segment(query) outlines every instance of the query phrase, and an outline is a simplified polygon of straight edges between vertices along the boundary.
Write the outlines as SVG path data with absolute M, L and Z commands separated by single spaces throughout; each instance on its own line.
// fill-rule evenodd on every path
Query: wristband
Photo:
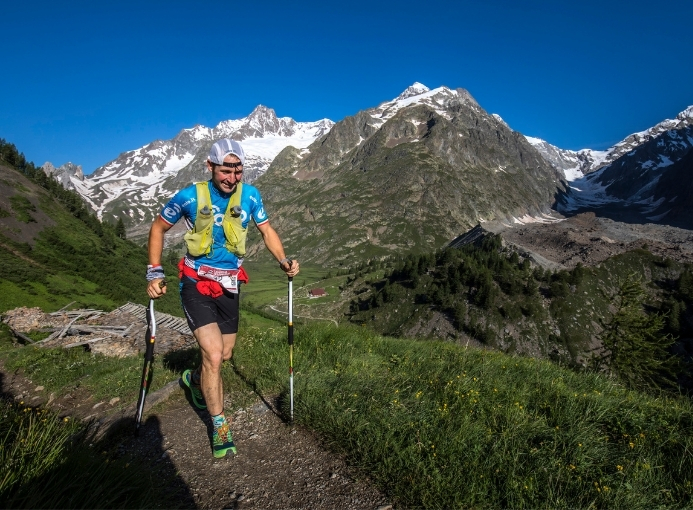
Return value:
M 291 266 L 291 259 L 285 257 L 285 258 L 280 261 L 279 262 L 279 266 L 282 267 L 283 263 L 286 262 Z
M 164 279 L 165 277 L 164 271 L 162 265 L 155 266 L 149 265 L 147 266 L 146 277 L 147 281 L 151 281 L 157 279 Z

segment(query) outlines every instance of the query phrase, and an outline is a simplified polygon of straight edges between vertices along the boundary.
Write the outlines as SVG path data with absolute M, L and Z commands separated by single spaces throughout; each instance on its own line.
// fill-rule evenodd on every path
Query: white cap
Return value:
M 232 154 L 238 157 L 243 165 L 245 164 L 245 154 L 239 142 L 231 139 L 222 139 L 215 142 L 211 147 L 208 160 L 213 163 L 221 165 L 227 155 Z

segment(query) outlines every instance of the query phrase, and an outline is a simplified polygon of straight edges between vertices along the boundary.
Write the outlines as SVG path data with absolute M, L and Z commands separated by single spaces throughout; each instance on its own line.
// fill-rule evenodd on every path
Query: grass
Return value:
M 242 292 L 243 300 L 251 303 L 257 307 L 263 307 L 275 303 L 278 299 L 285 298 L 287 294 L 287 278 L 275 262 L 265 260 L 258 257 L 259 260 L 248 260 L 244 262 L 244 267 L 248 273 L 250 278 L 249 284 L 243 287 Z M 300 273 L 294 280 L 294 289 L 304 286 L 311 288 L 321 286 L 321 281 L 325 278 L 327 271 L 319 266 L 312 264 L 301 264 Z
M 79 287 L 79 278 L 73 278 L 75 293 L 64 292 L 59 294 L 50 292 L 49 285 L 37 282 L 26 283 L 21 285 L 5 280 L 0 280 L 0 310 L 5 311 L 15 308 L 20 302 L 22 306 L 31 307 L 39 307 L 48 312 L 57 310 L 74 301 L 72 308 L 86 308 L 91 307 L 99 309 L 112 309 L 116 307 L 115 302 L 96 292 L 90 292 L 86 286 Z M 49 275 L 48 279 L 60 279 L 64 281 L 70 281 L 59 276 Z
M 401 506 L 428 508 L 535 508 L 612 507 L 617 508 L 688 507 L 693 504 L 693 407 L 689 399 L 666 396 L 657 397 L 627 390 L 605 377 L 571 371 L 548 362 L 439 342 L 386 338 L 360 327 L 315 324 L 297 326 L 294 352 L 296 421 L 319 432 L 336 451 L 343 453 Z M 120 397 L 123 404 L 135 402 L 141 371 L 141 356 L 116 359 L 74 350 L 54 350 L 13 346 L 7 329 L 0 330 L 0 354 L 9 370 L 20 368 L 37 384 L 61 395 L 79 387 L 98 400 Z M 252 404 L 259 393 L 264 396 L 279 394 L 286 410 L 289 354 L 284 324 L 244 310 L 234 360 L 223 367 L 224 388 L 236 408 Z M 250 264 L 251 284 L 244 289 L 244 297 L 264 305 L 286 295 L 286 279 L 274 266 Z M 156 357 L 153 391 L 200 361 L 196 349 Z M 73 454 L 59 453 L 47 467 L 30 468 L 37 473 L 31 480 L 58 480 L 60 487 L 71 485 L 63 477 L 62 458 Z M 55 274 L 39 284 L 61 290 L 66 283 Z M 14 499 L 12 506 L 38 506 L 39 499 Z M 8 437 L 17 433 L 18 420 L 4 429 Z M 298 279 L 321 276 L 308 267 Z M 107 467 L 98 463 L 89 469 L 99 474 Z M 13 483 L 14 495 L 30 493 Z M 17 459 L 23 455 L 16 447 L 8 458 Z M 52 502 L 50 491 L 37 495 Z M 103 485 L 97 475 L 94 490 Z M 63 500 L 53 506 L 72 506 Z M 18 410 L 27 415 L 39 412 Z
M 619 507 L 623 508 L 682 507 L 691 505 L 693 492 L 693 437 L 693 405 L 685 398 L 655 397 L 627 390 L 602 376 L 576 373 L 546 362 L 437 342 L 422 342 L 383 338 L 361 329 L 312 325 L 298 330 L 295 348 L 296 420 L 318 431 L 404 506 L 431 508 Z M 258 391 L 286 391 L 288 348 L 282 331 L 245 335 L 239 342 L 234 357 L 237 369 Z
M 133 356 L 122 358 L 114 358 L 92 354 L 81 349 L 50 349 L 33 346 L 18 348 L 12 346 L 10 333 L 3 323 L 0 327 L 0 355 L 4 358 L 7 370 L 21 369 L 25 376 L 38 385 L 44 386 L 47 392 L 53 392 L 57 394 L 64 394 L 78 388 L 93 396 L 96 401 L 109 400 L 118 396 L 122 405 L 126 405 L 137 400 L 137 396 L 140 386 L 142 370 L 142 356 Z M 166 356 L 156 356 L 154 370 L 155 375 L 150 391 L 154 391 L 179 377 L 179 372 L 172 367 Z
M 360 327 L 311 324 L 297 327 L 294 351 L 296 421 L 319 432 L 336 451 L 343 453 L 401 506 L 428 508 L 548 508 L 601 507 L 618 508 L 687 507 L 693 503 L 693 406 L 688 399 L 632 392 L 601 376 L 570 371 L 549 362 L 463 347 L 448 343 L 384 338 Z M 61 393 L 78 386 L 102 397 L 120 396 L 125 402 L 134 401 L 141 368 L 141 357 L 112 359 L 77 351 L 53 351 L 29 347 L 11 348 L 6 338 L 0 350 L 8 368 L 22 367 L 35 383 Z M 260 394 L 266 397 L 277 394 L 287 409 L 288 355 L 285 325 L 245 313 L 232 363 L 225 364 L 222 373 L 225 389 L 235 408 L 249 406 Z M 199 361 L 195 350 L 159 357 L 155 371 L 154 389 Z
M 91 448 L 80 438 L 84 426 L 66 418 L 62 419 L 55 414 L 44 409 L 33 408 L 0 400 L 0 465 L 4 466 L 0 480 L 0 505 L 4 508 L 138 508 L 171 507 L 176 504 L 154 482 L 155 474 L 135 464 L 131 465 L 125 457 L 120 459 L 106 458 L 96 453 L 100 448 Z

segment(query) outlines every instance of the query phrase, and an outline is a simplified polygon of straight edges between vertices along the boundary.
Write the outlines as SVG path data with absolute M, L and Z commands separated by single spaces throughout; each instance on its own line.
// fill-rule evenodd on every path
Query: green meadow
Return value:
M 421 508 L 681 508 L 691 506 L 693 490 L 693 406 L 689 398 L 632 391 L 603 376 L 572 371 L 549 362 L 440 342 L 384 338 L 362 327 L 312 324 L 297 327 L 294 351 L 295 385 L 295 422 L 318 431 L 328 445 L 373 479 L 399 506 Z M 288 388 L 286 328 L 280 323 L 258 327 L 247 318 L 231 362 L 223 370 L 225 387 L 236 407 L 248 406 L 259 395 L 268 398 L 279 394 L 286 413 Z M 81 364 L 85 368 L 71 371 L 73 382 L 61 382 L 62 392 L 100 378 L 101 385 L 88 386 L 93 393 L 134 399 L 140 359 L 110 360 L 89 353 L 69 354 L 30 347 L 12 347 L 7 338 L 0 354 L 11 363 L 26 366 L 36 384 L 54 384 L 59 369 Z M 194 361 L 195 352 L 184 352 L 177 363 L 160 359 L 155 368 L 155 388 L 178 376 L 184 364 Z M 84 376 L 99 364 L 111 365 L 96 376 Z M 16 446 L 6 438 L 4 452 Z

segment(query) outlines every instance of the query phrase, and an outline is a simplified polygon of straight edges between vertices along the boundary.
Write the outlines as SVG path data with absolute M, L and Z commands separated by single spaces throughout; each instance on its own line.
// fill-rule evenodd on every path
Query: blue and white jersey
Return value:
M 208 182 L 214 215 L 213 236 L 213 243 L 209 254 L 196 257 L 186 254 L 186 264 L 196 270 L 202 265 L 223 269 L 239 269 L 243 260 L 227 250 L 225 245 L 226 241 L 222 225 L 222 220 L 228 205 L 231 195 L 223 193 L 216 188 L 210 180 Z M 193 228 L 197 213 L 197 198 L 196 185 L 192 184 L 178 192 L 163 208 L 160 214 L 161 219 L 171 226 L 183 218 L 189 231 Z M 242 226 L 247 229 L 251 217 L 258 226 L 267 222 L 268 218 L 263 205 L 260 193 L 255 187 L 249 184 L 243 183 L 241 199 L 242 212 L 241 216 Z

